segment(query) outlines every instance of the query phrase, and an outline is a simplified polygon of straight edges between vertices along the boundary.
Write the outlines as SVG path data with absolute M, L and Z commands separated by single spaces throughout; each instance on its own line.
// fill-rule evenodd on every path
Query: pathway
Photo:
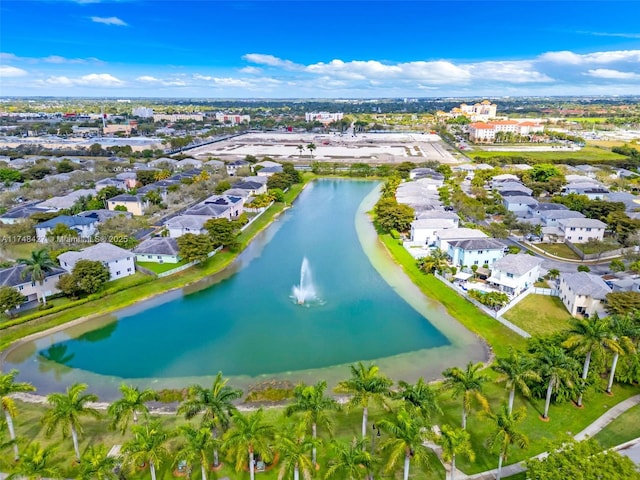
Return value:
M 577 440 L 583 440 L 587 437 L 592 437 L 604 428 L 621 414 L 633 407 L 640 404 L 640 395 L 636 395 L 619 403 L 610 409 L 583 430 L 573 437 Z M 461 475 L 456 475 L 456 479 L 493 480 L 497 477 L 497 469 L 491 470 L 467 476 L 461 472 L 455 472 Z M 516 464 L 508 465 L 502 468 L 502 477 L 506 477 L 526 471 L 526 469 L 521 462 Z M 532 458 L 543 458 L 547 456 L 548 452 L 544 452 Z M 623 444 L 628 448 L 629 444 Z M 615 451 L 618 447 L 613 448 Z

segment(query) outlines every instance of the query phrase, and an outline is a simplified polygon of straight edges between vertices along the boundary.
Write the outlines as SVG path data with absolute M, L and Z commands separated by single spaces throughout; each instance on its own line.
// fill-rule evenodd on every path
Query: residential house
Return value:
M 124 182 L 124 189 L 128 190 L 133 189 L 138 185 L 137 174 L 134 172 L 124 172 L 116 174 L 115 179 Z
M 136 254 L 136 262 L 142 262 L 167 263 L 177 263 L 180 261 L 179 250 L 176 238 L 174 237 L 152 237 L 142 242 L 131 251 Z
M 540 265 L 543 259 L 526 254 L 509 254 L 498 260 L 493 264 L 491 277 L 488 279 L 488 283 L 503 292 L 516 296 L 531 287 L 537 280 L 540 276 Z
M 436 232 L 441 231 L 446 229 L 457 228 L 459 224 L 459 218 L 454 219 L 448 218 L 433 218 L 429 219 L 421 219 L 413 221 L 411 225 L 411 244 L 416 245 L 435 245 L 436 239 Z M 441 212 L 445 214 L 450 212 Z
M 625 207 L 625 211 L 630 212 L 635 212 L 636 210 L 640 210 L 640 197 L 627 192 L 612 192 L 605 194 L 604 200 L 611 202 L 617 202 L 624 203 Z
M 436 240 L 436 247 L 445 252 L 447 252 L 449 248 L 449 242 L 454 241 L 472 239 L 476 239 L 489 238 L 487 234 L 478 229 L 464 228 L 457 228 L 453 229 L 447 229 L 435 232 Z
M 28 274 L 24 276 L 24 270 L 26 266 L 22 264 L 18 264 L 7 268 L 0 269 L 0 286 L 8 286 L 13 288 L 26 297 L 26 302 L 33 301 L 59 293 L 61 291 L 57 288 L 57 284 L 62 274 L 67 273 L 62 269 L 57 267 L 45 273 L 45 277 L 42 286 L 37 281 L 32 281 Z
M 212 218 L 221 218 L 234 219 L 243 213 L 244 199 L 240 197 L 221 195 L 213 195 L 202 202 L 191 207 L 184 212 L 185 215 L 200 215 Z
M 570 218 L 557 221 L 564 234 L 565 241 L 569 241 L 573 243 L 585 243 L 591 240 L 603 240 L 604 232 L 607 226 L 604 222 L 596 219 L 582 218 Z
M 72 216 L 62 215 L 36 225 L 35 229 L 38 243 L 48 243 L 48 239 L 47 235 L 59 224 L 65 225 L 78 234 L 78 238 L 83 239 L 89 239 L 95 234 L 98 221 L 94 218 L 82 216 Z
M 517 175 L 511 174 L 501 174 L 494 176 L 491 180 L 491 184 L 493 188 L 496 188 L 498 184 L 505 182 L 514 182 L 519 183 L 520 181 L 519 177 Z
M 509 181 L 500 182 L 494 185 L 494 189 L 501 193 L 501 192 L 506 191 L 520 191 L 522 196 L 531 196 L 533 190 L 527 187 L 519 182 Z
M 262 177 L 269 177 L 275 174 L 276 173 L 282 173 L 284 168 L 280 165 L 278 166 L 265 167 L 257 171 L 257 176 Z
M 121 194 L 111 198 L 107 202 L 107 208 L 110 210 L 115 211 L 117 207 L 122 207 L 126 208 L 126 212 L 129 212 L 136 216 L 143 216 L 145 211 L 149 206 L 149 202 L 144 197 L 144 195 L 138 194 Z
M 604 199 L 605 195 L 609 193 L 609 190 L 600 183 L 595 181 L 591 181 L 589 182 L 569 183 L 562 188 L 561 195 L 567 195 L 572 193 L 587 196 L 591 200 L 600 200 Z
M 63 196 L 53 197 L 41 202 L 38 206 L 39 209 L 48 212 L 58 212 L 58 211 L 71 208 L 81 197 L 86 197 L 96 195 L 96 189 L 80 189 Z
M 560 298 L 565 306 L 572 316 L 581 315 L 585 317 L 590 317 L 597 313 L 600 316 L 605 316 L 604 305 L 606 299 L 606 295 L 612 291 L 610 287 L 605 283 L 603 279 L 596 275 L 584 272 L 578 272 L 576 273 L 561 273 L 559 290 Z
M 147 165 L 154 168 L 173 170 L 178 162 L 178 160 L 172 158 L 166 157 L 163 157 L 149 161 Z
M 254 196 L 266 193 L 267 191 L 267 187 L 265 183 L 258 182 L 254 181 L 241 181 L 233 184 L 233 188 L 237 190 L 237 189 L 244 190 L 248 191 L 251 196 Z
M 132 217 L 132 212 L 113 211 L 106 209 L 99 209 L 97 210 L 89 210 L 82 212 L 78 213 L 78 216 L 86 217 L 95 219 L 99 224 L 111 218 L 120 216 L 124 216 L 128 218 Z
M 191 158 L 187 158 L 179 161 L 175 164 L 175 168 L 180 170 L 201 169 L 203 164 L 202 161 Z
M 519 196 L 507 196 L 502 198 L 502 202 L 506 209 L 518 215 L 522 215 L 527 214 L 530 209 L 534 208 L 538 205 L 538 201 L 532 197 L 524 196 Z
M 71 273 L 75 265 L 80 260 L 86 260 L 99 261 L 109 269 L 110 275 L 110 280 L 114 280 L 135 274 L 135 255 L 128 251 L 109 243 L 99 243 L 95 245 L 84 249 L 80 251 L 71 251 L 62 253 L 58 256 L 58 260 L 62 268 Z
M 568 211 L 568 207 L 558 203 L 539 203 L 539 204 L 531 206 L 528 211 L 528 214 L 534 217 L 540 217 L 543 212 Z
M 105 188 L 110 187 L 114 187 L 120 190 L 127 190 L 126 181 L 115 178 L 106 178 L 95 182 L 95 188 L 97 192 L 98 192 Z
M 228 176 L 236 176 L 238 170 L 242 168 L 247 168 L 251 165 L 248 161 L 242 160 L 235 160 L 237 161 L 230 162 L 226 164 L 226 168 Z
M 576 211 L 565 209 L 559 210 L 544 210 L 540 211 L 539 215 L 541 219 L 544 226 L 559 226 L 559 221 L 568 219 L 573 218 L 586 218 L 582 213 Z
M 252 165 L 251 170 L 253 173 L 256 169 L 256 167 L 268 168 L 273 167 L 282 167 L 282 164 L 280 163 L 269 160 L 263 160 L 265 161 L 258 162 Z
M 37 207 L 42 202 L 38 201 L 34 201 L 22 204 L 9 210 L 0 216 L 0 223 L 5 224 L 11 225 L 23 221 L 27 219 L 32 215 L 36 213 L 41 213 L 47 211 Z
M 419 167 L 412 169 L 409 173 L 409 180 L 415 180 L 424 178 L 428 178 L 442 182 L 444 182 L 444 175 L 430 168 Z
M 465 266 L 470 267 L 474 265 L 481 267 L 486 264 L 491 268 L 495 261 L 503 257 L 506 246 L 497 240 L 490 238 L 481 238 L 479 239 L 457 240 L 447 242 L 449 244 L 447 252 L 453 264 L 457 266 Z
M 202 234 L 207 232 L 203 225 L 212 217 L 204 215 L 193 215 L 186 214 L 173 217 L 166 221 L 164 225 L 168 230 L 170 238 L 178 238 L 187 233 L 196 234 Z

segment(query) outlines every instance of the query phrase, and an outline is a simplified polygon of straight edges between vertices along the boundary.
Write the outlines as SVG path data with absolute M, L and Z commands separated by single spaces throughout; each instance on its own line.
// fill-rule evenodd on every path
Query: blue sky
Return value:
M 116 97 L 296 98 L 339 98 L 536 95 L 640 95 L 640 1 L 456 1 L 298 1 L 119 0 L 1 0 L 0 5 L 0 96 L 29 95 Z

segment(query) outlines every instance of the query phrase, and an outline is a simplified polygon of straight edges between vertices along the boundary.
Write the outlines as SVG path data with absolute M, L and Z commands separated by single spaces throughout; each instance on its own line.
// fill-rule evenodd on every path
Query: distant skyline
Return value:
M 371 98 L 387 97 L 593 95 L 640 95 L 640 1 L 531 1 L 525 0 L 479 1 L 331 1 L 85 0 L 2 0 L 0 7 L 0 97 L 17 96 L 248 98 Z

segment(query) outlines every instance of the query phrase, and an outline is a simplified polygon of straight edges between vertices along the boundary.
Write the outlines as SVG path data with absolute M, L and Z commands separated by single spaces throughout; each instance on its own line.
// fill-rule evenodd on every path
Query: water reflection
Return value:
M 93 342 L 97 342 L 108 339 L 116 330 L 118 326 L 118 320 L 113 316 L 113 321 L 98 329 L 87 332 L 77 337 L 77 340 L 84 341 Z
M 68 346 L 63 343 L 56 343 L 45 350 L 39 352 L 38 359 L 38 370 L 42 373 L 47 373 L 52 372 L 57 380 L 61 380 L 62 376 L 66 373 L 70 372 L 73 369 L 67 365 L 73 360 L 75 353 L 68 353 Z

